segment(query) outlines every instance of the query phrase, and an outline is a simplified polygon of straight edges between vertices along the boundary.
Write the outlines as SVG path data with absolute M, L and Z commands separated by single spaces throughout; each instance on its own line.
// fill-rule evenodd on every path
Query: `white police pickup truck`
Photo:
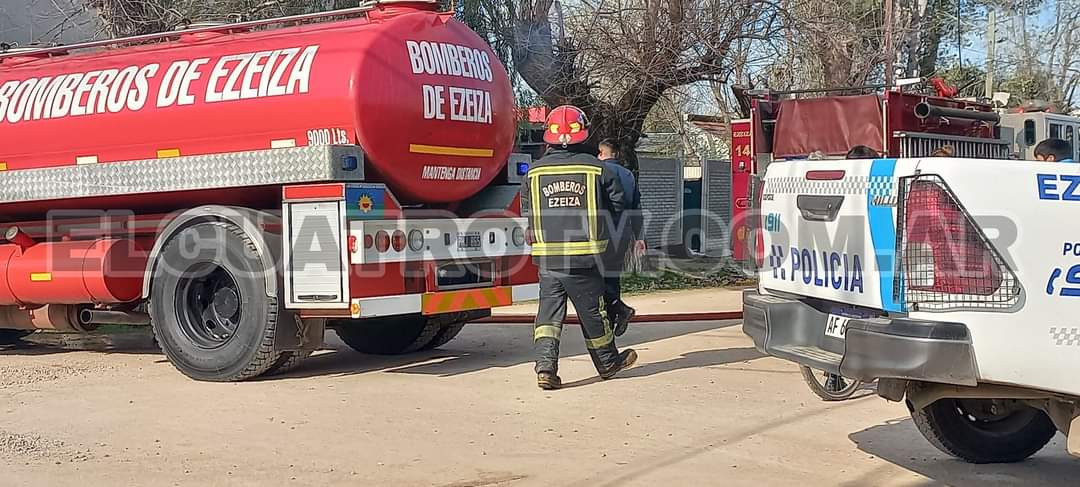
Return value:
M 1078 428 L 1068 439 L 1069 453 L 1080 454 L 1080 164 L 993 160 L 927 158 L 777 162 L 768 166 L 759 195 L 762 220 L 758 288 L 744 294 L 744 331 L 764 353 L 862 381 L 878 380 L 878 395 L 893 401 L 906 400 L 917 428 L 937 449 L 974 463 L 1021 461 L 1040 450 L 1059 430 L 1068 436 L 1072 425 Z

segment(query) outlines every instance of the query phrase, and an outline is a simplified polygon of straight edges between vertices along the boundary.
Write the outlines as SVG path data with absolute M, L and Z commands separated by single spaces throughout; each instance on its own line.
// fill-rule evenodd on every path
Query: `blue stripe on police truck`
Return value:
M 867 213 L 879 278 L 882 309 L 892 312 L 899 312 L 903 310 L 902 302 L 894 298 L 894 265 L 896 254 L 896 233 L 894 207 L 887 203 L 895 190 L 893 186 L 896 163 L 896 159 L 879 159 L 873 161 L 870 172 L 870 186 L 867 192 Z M 903 293 L 896 293 L 897 297 Z

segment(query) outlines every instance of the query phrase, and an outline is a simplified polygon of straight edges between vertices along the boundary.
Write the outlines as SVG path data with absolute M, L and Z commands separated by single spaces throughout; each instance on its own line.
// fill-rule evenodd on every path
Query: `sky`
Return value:
M 72 0 L 0 0 L 0 42 L 26 44 L 36 40 L 58 38 L 65 43 L 73 43 L 93 37 L 97 30 L 92 16 L 82 15 L 67 23 L 68 28 L 62 31 L 53 30 L 65 18 L 64 14 L 58 11 L 57 5 L 67 9 L 73 4 Z M 77 4 L 80 0 L 74 0 Z

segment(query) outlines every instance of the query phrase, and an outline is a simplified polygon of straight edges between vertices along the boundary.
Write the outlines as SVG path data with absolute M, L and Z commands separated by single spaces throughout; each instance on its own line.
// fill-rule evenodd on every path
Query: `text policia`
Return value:
M 444 75 L 493 82 L 493 74 L 490 58 L 486 52 L 468 47 L 447 43 L 410 40 L 406 42 L 413 74 Z M 424 119 L 433 120 L 446 120 L 492 124 L 491 96 L 489 91 L 464 87 L 423 84 Z
M 49 76 L 7 81 L 0 85 L 0 123 L 14 123 L 107 113 L 142 110 L 149 102 L 158 108 L 269 97 L 308 92 L 311 70 L 319 45 L 244 53 L 211 58 L 174 61 L 164 69 L 159 63 Z M 205 89 L 197 91 L 193 83 L 204 79 Z M 151 97 L 152 87 L 156 87 L 156 96 Z

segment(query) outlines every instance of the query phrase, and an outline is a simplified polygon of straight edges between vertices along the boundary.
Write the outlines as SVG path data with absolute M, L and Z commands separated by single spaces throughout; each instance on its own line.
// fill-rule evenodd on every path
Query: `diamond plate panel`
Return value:
M 358 146 L 310 146 L 304 147 L 133 161 L 79 165 L 43 169 L 0 171 L 0 204 L 76 198 L 185 191 L 334 181 L 351 182 L 364 181 L 363 154 Z M 357 170 L 345 171 L 341 162 L 349 156 L 358 158 Z

